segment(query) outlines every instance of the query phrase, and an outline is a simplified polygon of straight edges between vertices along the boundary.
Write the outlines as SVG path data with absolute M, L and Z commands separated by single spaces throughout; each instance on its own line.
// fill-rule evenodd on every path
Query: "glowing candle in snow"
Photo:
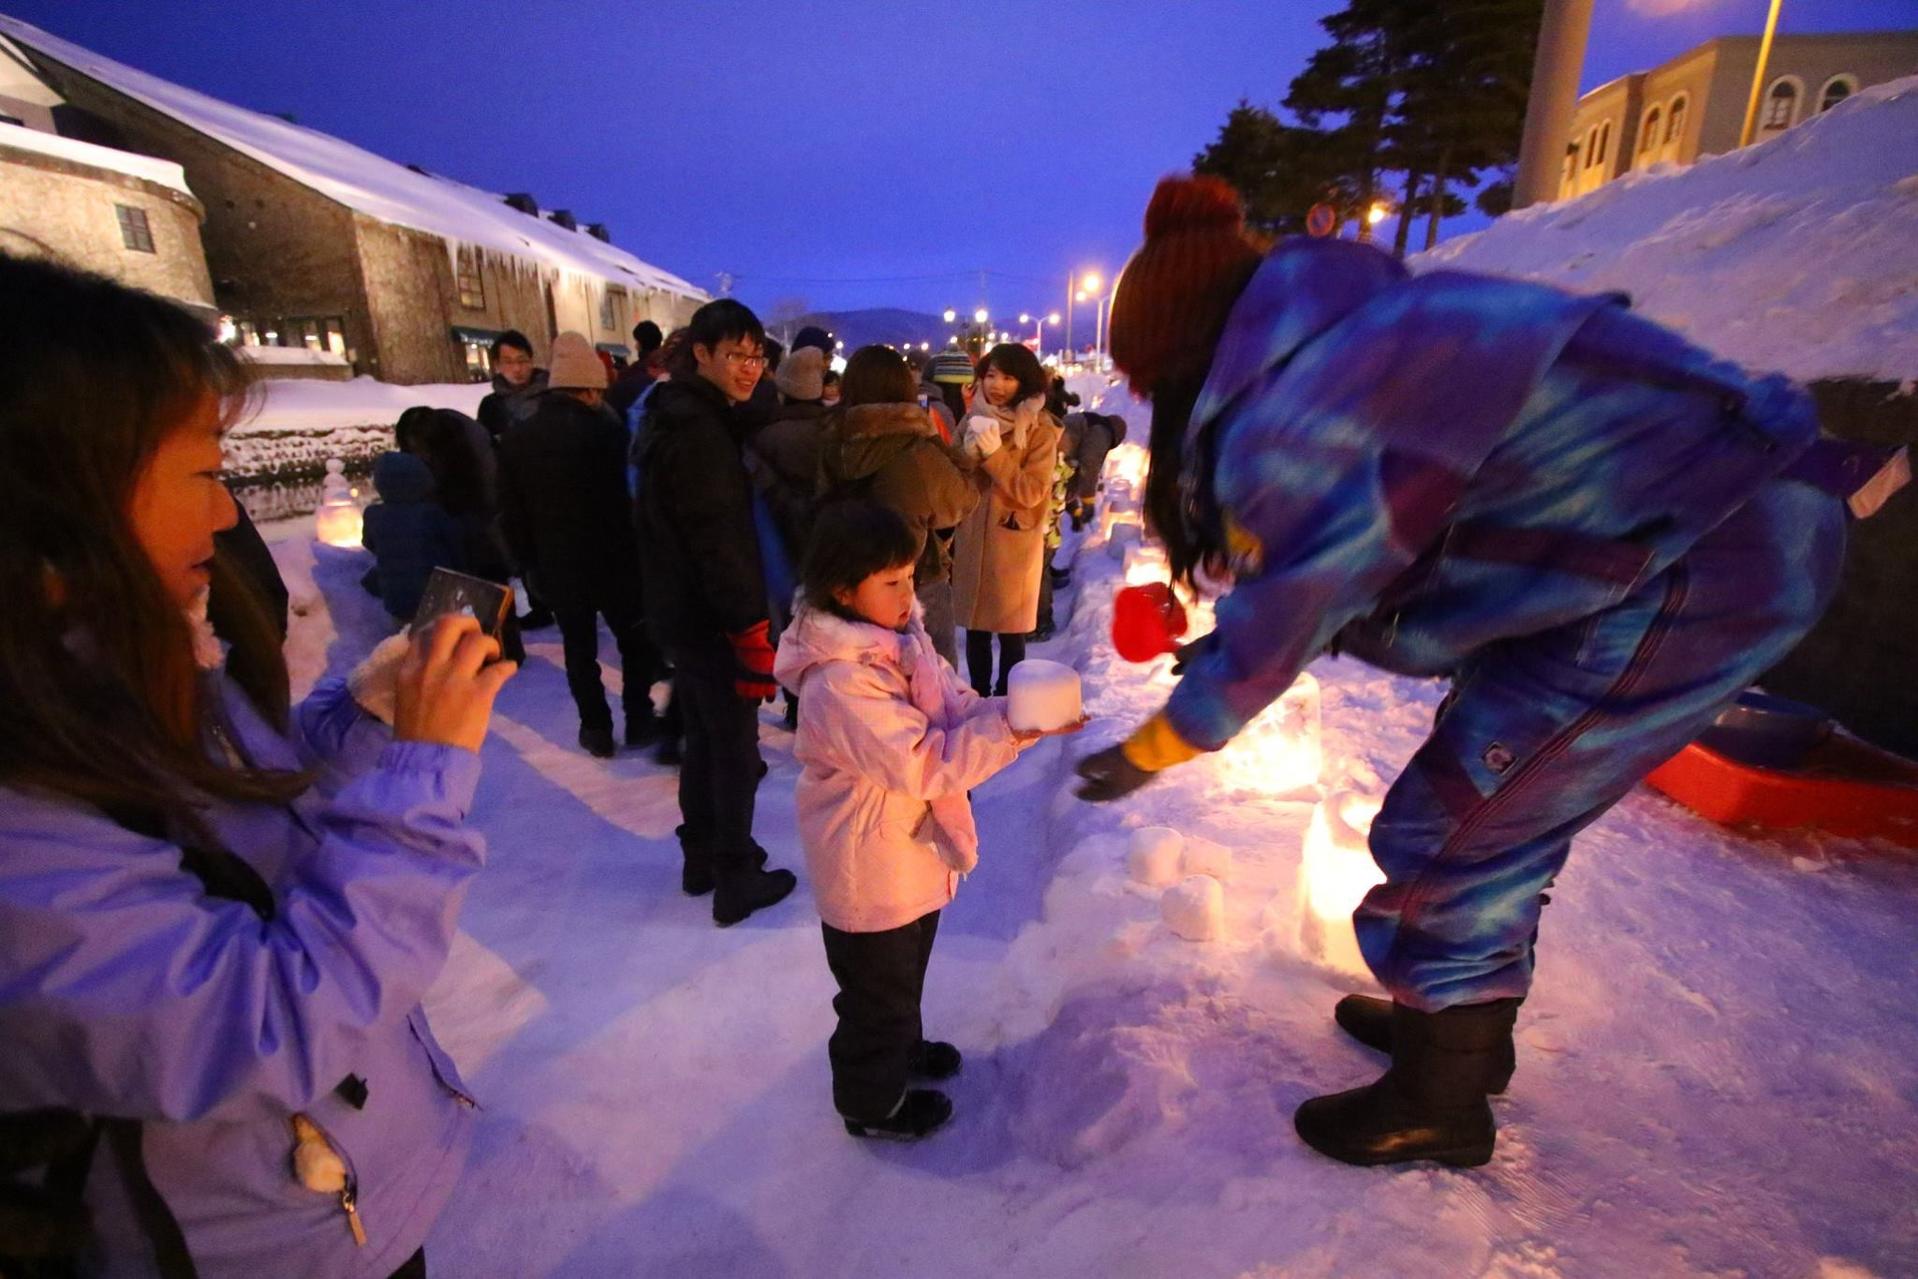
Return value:
M 1276 796 L 1317 784 L 1323 771 L 1319 682 L 1309 673 L 1302 673 L 1286 693 L 1251 722 L 1218 756 L 1222 776 L 1231 786 Z
M 1385 880 L 1371 856 L 1368 843 L 1369 829 L 1381 808 L 1380 800 L 1350 791 L 1336 791 L 1315 807 L 1304 842 L 1299 891 L 1299 945 L 1303 955 L 1341 971 L 1364 977 L 1369 972 L 1360 953 L 1351 916 L 1369 890 Z
M 1171 575 L 1168 557 L 1161 547 L 1149 544 L 1127 545 L 1124 555 L 1124 574 L 1127 585 L 1141 585 L 1168 581 Z
M 326 474 L 322 482 L 322 498 L 315 514 L 316 539 L 328 545 L 338 547 L 359 547 L 362 543 L 363 521 L 361 508 L 355 498 L 355 493 L 344 473 L 344 462 L 335 457 L 326 461 Z

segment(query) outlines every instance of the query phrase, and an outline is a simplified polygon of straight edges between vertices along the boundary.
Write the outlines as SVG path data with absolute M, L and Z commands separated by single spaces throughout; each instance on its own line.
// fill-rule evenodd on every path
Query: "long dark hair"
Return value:
M 876 403 L 917 402 L 918 385 L 905 358 L 891 348 L 877 343 L 857 349 L 848 360 L 841 382 L 841 409 Z
M 1184 475 L 1186 439 L 1192 413 L 1205 380 L 1203 371 L 1195 375 L 1170 376 L 1162 379 L 1153 392 L 1144 508 L 1148 530 L 1164 544 L 1174 580 L 1192 585 L 1199 571 L 1221 580 L 1228 571 L 1228 557 L 1221 525 L 1208 503 L 1188 504 Z M 1194 494 L 1208 485 L 1210 466 L 1208 459 L 1194 459 L 1205 474 L 1194 476 Z
M 454 409 L 429 409 L 415 422 L 408 439 L 401 442 L 401 447 L 422 457 L 434 475 L 436 500 L 447 513 L 459 519 L 470 515 L 489 520 L 494 513 L 484 476 L 483 461 L 474 448 L 474 439 L 468 428 L 472 420 Z
M 164 299 L 54 264 L 0 257 L 0 599 L 0 782 L 62 793 L 114 812 L 157 813 L 195 825 L 190 795 L 249 800 L 285 799 L 305 788 L 306 776 L 215 763 L 204 734 L 214 709 L 195 661 L 191 628 L 138 542 L 127 514 L 138 480 L 162 441 L 213 395 L 228 426 L 245 410 L 250 381 L 234 353 L 213 341 L 203 323 Z M 234 649 L 228 669 L 265 716 L 284 726 L 287 714 L 287 671 L 266 609 L 246 594 L 245 574 L 216 558 L 214 582 Z

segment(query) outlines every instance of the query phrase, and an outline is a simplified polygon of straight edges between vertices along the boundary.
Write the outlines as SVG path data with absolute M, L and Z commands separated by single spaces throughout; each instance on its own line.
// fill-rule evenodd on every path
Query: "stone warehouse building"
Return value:
M 1628 171 L 1661 162 L 1687 166 L 1701 156 L 1737 149 L 1758 59 L 1759 36 L 1731 36 L 1708 41 L 1649 71 L 1622 76 L 1582 96 L 1577 106 L 1565 154 L 1559 198 L 1580 196 Z M 1772 43 L 1753 140 L 1762 141 L 1832 107 L 1863 88 L 1918 73 L 1918 30 L 1779 36 Z
M 60 134 L 174 162 L 204 209 L 203 241 L 213 300 L 239 342 L 334 351 L 361 373 L 398 383 L 458 382 L 489 375 L 489 340 L 509 327 L 526 332 L 541 350 L 560 330 L 579 330 L 613 353 L 625 353 L 633 324 L 650 317 L 667 330 L 684 321 L 708 295 L 612 244 L 604 226 L 579 224 L 565 209 L 543 213 L 529 195 L 501 196 L 377 156 L 323 133 L 226 103 L 117 63 L 11 18 L 0 16 L 0 30 L 60 104 Z
M 64 114 L 65 103 L 34 75 L 23 52 L 0 36 L 0 251 L 20 256 L 49 257 L 169 297 L 213 322 L 218 316 L 201 236 L 204 208 L 189 189 L 179 164 L 60 136 L 55 113 Z

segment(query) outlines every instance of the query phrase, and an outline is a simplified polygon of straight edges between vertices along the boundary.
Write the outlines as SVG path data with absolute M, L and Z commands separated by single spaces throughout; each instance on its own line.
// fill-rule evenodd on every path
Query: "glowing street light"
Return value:
M 989 317 L 989 312 L 982 307 L 975 310 L 973 314 L 973 319 L 975 323 L 982 325 L 987 324 Z
M 1390 212 L 1387 206 L 1383 202 L 1374 204 L 1367 210 L 1366 219 L 1368 225 L 1376 226 L 1388 217 Z
M 955 321 L 957 317 L 957 313 L 955 309 L 948 307 L 943 311 L 943 319 L 949 324 Z

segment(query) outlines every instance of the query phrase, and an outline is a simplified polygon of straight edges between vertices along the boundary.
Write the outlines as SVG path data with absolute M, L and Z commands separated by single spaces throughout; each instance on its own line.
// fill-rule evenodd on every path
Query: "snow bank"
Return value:
M 355 468 L 392 446 L 392 425 L 405 409 L 418 405 L 449 408 L 474 416 L 490 384 L 395 385 L 362 376 L 345 383 L 272 377 L 259 382 L 256 408 L 226 436 L 227 470 L 235 479 L 246 480 L 317 472 L 328 457 L 339 457 Z
M 1624 290 L 1642 312 L 1685 333 L 1690 339 L 1753 368 L 1781 370 L 1800 379 L 1852 376 L 1903 382 L 1918 378 L 1918 76 L 1873 87 L 1766 142 L 1675 169 L 1667 164 L 1628 174 L 1581 198 L 1522 210 L 1410 260 L 1415 270 L 1455 267 L 1533 278 L 1578 291 Z
M 11 17 L 0 15 L 1 33 L 166 114 L 345 205 L 377 219 L 541 262 L 551 267 L 704 300 L 708 296 L 685 281 L 593 236 L 509 208 L 499 196 L 446 178 L 418 172 L 326 134 L 230 104 L 106 58 Z
M 0 146 L 54 157 L 142 179 L 192 197 L 181 166 L 173 162 L 94 144 L 12 124 L 0 123 Z

